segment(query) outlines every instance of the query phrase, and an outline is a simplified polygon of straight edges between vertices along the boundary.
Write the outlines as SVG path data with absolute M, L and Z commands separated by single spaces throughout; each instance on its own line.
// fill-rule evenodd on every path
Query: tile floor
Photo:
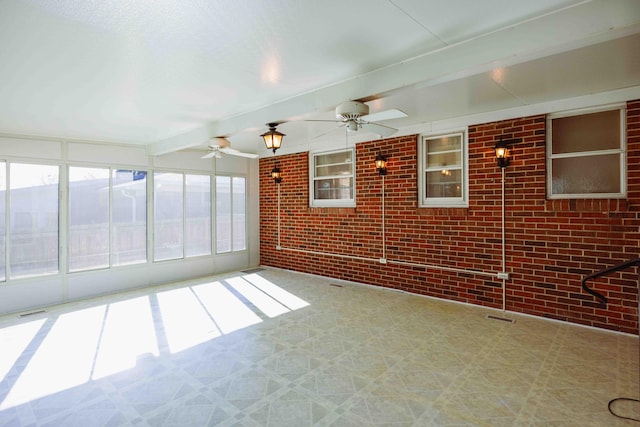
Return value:
M 607 410 L 607 402 L 614 397 L 638 397 L 638 338 L 634 337 L 356 285 L 279 270 L 266 269 L 259 272 L 229 274 L 99 298 L 48 308 L 46 312 L 18 319 L 16 315 L 0 317 L 0 427 L 9 426 L 370 426 L 622 426 L 639 424 L 614 418 Z M 623 403 L 615 407 L 623 415 L 639 417 L 639 407 Z M 486 319 L 487 314 L 515 318 L 515 323 Z

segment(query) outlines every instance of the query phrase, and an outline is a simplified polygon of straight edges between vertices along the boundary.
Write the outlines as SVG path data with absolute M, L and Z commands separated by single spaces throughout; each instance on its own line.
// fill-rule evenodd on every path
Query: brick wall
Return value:
M 502 308 L 502 282 L 493 275 L 502 270 L 501 221 L 501 170 L 497 167 L 492 148 L 499 138 L 519 140 L 512 148 L 511 165 L 505 169 L 505 208 L 506 270 L 511 275 L 506 283 L 506 310 L 514 311 L 636 334 L 638 329 L 637 300 L 638 273 L 635 268 L 589 283 L 610 299 L 606 310 L 581 289 L 581 280 L 587 274 L 640 256 L 640 100 L 627 105 L 628 199 L 546 200 L 545 115 L 475 125 L 468 128 L 469 152 L 469 208 L 417 208 L 417 136 L 406 136 L 356 144 L 356 208 L 309 208 L 308 153 L 299 153 L 260 160 L 260 206 L 261 264 L 404 290 L 415 293 L 497 308 Z M 382 203 L 383 180 L 375 171 L 374 158 L 380 152 L 389 157 L 388 174 L 384 180 L 386 253 L 382 244 Z M 284 179 L 280 186 L 280 250 L 276 250 L 278 187 L 269 176 L 275 160 L 283 171 Z M 377 261 L 385 256 L 387 265 Z

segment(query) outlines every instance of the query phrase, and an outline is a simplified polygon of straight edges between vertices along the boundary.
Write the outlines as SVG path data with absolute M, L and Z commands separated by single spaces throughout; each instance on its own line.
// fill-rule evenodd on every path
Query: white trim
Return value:
M 626 132 L 626 103 L 614 103 L 612 104 L 586 107 L 572 110 L 568 110 L 547 114 L 546 121 L 546 157 L 545 161 L 546 171 L 546 197 L 550 200 L 575 199 L 619 199 L 627 197 L 626 144 L 627 137 Z M 552 150 L 553 132 L 553 128 L 552 123 L 554 119 L 579 116 L 589 114 L 608 111 L 617 111 L 619 112 L 619 125 L 620 143 L 619 148 L 590 151 L 580 151 L 565 153 L 553 154 Z M 620 163 L 619 167 L 620 171 L 619 179 L 620 193 L 573 193 L 553 194 L 553 170 L 552 166 L 553 160 L 560 159 L 570 159 L 582 157 L 607 155 L 618 154 Z
M 468 178 L 468 131 L 466 128 L 444 133 L 423 134 L 418 136 L 417 140 L 418 148 L 417 146 L 418 159 L 417 163 L 418 185 L 418 207 L 468 207 L 468 189 L 469 185 Z M 461 160 L 461 164 L 451 168 L 453 170 L 460 170 L 462 174 L 461 181 L 462 190 L 461 197 L 450 197 L 430 198 L 426 197 L 426 180 L 425 173 L 427 172 L 426 161 L 426 141 L 451 136 L 460 136 L 461 139 L 460 150 L 454 150 L 449 152 L 460 152 Z
M 349 147 L 339 148 L 331 150 L 321 150 L 310 151 L 308 156 L 309 190 L 309 207 L 356 207 L 356 150 L 354 145 Z M 315 172 L 315 160 L 316 156 L 327 155 L 337 153 L 345 153 L 351 152 L 351 175 L 333 175 L 321 177 L 317 179 L 346 178 L 352 178 L 352 190 L 353 198 L 349 199 L 315 199 L 315 183 L 316 179 Z M 344 164 L 349 164 L 345 162 Z
M 66 208 L 64 229 L 68 237 L 66 239 L 66 258 L 64 266 L 61 266 L 65 274 L 75 274 L 82 271 L 107 269 L 113 267 L 113 220 L 112 216 L 113 198 L 113 169 L 107 166 L 78 166 L 72 163 L 68 163 L 65 168 L 60 168 L 66 170 L 65 185 L 66 190 L 65 201 Z M 71 269 L 70 264 L 72 260 L 70 250 L 71 234 L 71 223 L 70 219 L 71 211 L 69 208 L 71 203 L 71 182 L 84 182 L 84 180 L 80 181 L 71 181 L 70 176 L 71 169 L 79 169 L 106 170 L 107 174 L 108 196 L 108 202 L 107 206 L 108 214 L 108 239 L 107 248 L 108 252 L 107 257 L 107 265 L 96 266 L 92 266 L 76 269 Z
M 552 119 L 577 116 L 594 113 L 614 110 L 619 109 L 626 109 L 626 103 L 622 102 L 618 102 L 605 105 L 591 106 L 561 111 L 553 112 L 548 114 L 548 119 Z
M 0 283 L 5 284 L 9 276 L 9 260 L 10 262 L 9 253 L 10 253 L 9 240 L 7 237 L 7 230 L 10 230 L 10 224 L 8 212 L 10 208 L 9 185 L 9 162 L 3 159 L 0 159 L 0 163 L 3 167 L 4 179 L 5 186 L 4 191 L 4 218 L 0 218 L 3 223 L 5 239 L 4 240 L 5 249 L 4 254 L 4 259 L 0 261 L 4 263 L 4 277 L 0 277 Z
M 212 191 L 212 207 L 214 210 L 214 215 L 212 218 L 212 243 L 213 251 L 211 255 L 236 254 L 246 252 L 249 250 L 248 208 L 248 177 L 244 174 L 240 174 L 224 173 L 216 174 L 215 173 Z M 217 177 L 226 177 L 230 179 L 229 183 L 230 197 L 230 205 L 231 233 L 230 250 L 219 252 L 217 246 L 218 238 L 217 233 L 218 229 L 217 222 L 218 217 L 217 202 L 218 193 L 217 190 Z M 244 188 L 245 226 L 245 240 L 243 249 L 234 249 L 233 215 L 234 213 L 233 190 L 233 178 L 240 178 L 244 179 Z

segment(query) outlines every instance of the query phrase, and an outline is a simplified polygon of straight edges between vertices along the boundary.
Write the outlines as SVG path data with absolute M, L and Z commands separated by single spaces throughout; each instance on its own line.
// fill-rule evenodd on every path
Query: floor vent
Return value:
M 335 287 L 340 287 L 340 288 L 344 287 L 344 286 L 340 284 L 331 283 L 328 285 Z
M 246 270 L 241 271 L 242 273 L 249 274 L 260 272 L 266 270 L 263 268 L 256 268 L 252 269 Z
M 497 320 L 510 323 L 514 323 L 515 321 L 516 320 L 497 316 L 489 315 L 488 314 L 487 319 Z
M 38 314 L 44 313 L 47 311 L 45 310 L 37 310 L 39 311 L 35 311 L 21 314 L 17 317 L 23 318 L 21 317 L 26 317 Z

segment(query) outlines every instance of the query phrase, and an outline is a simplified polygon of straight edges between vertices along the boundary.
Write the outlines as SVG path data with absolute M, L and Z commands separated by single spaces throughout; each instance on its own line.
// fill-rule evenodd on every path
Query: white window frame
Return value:
M 468 130 L 457 130 L 451 132 L 432 134 L 423 134 L 418 137 L 418 198 L 419 207 L 468 207 Z M 430 140 L 453 136 L 459 136 L 461 139 L 461 164 L 459 168 L 462 174 L 461 180 L 462 190 L 460 197 L 427 197 L 426 192 L 427 183 L 426 174 L 428 171 L 426 158 L 428 152 L 426 143 Z
M 546 145 L 547 193 L 547 199 L 593 199 L 622 198 L 626 197 L 626 150 L 626 104 L 614 104 L 605 106 L 587 108 L 548 114 L 546 126 L 547 130 Z M 612 110 L 618 110 L 620 115 L 620 145 L 618 149 L 609 149 L 603 150 L 553 154 L 552 145 L 553 132 L 552 121 L 559 118 L 583 115 Z M 553 194 L 553 175 L 552 164 L 554 159 L 569 158 L 598 155 L 609 155 L 612 154 L 618 154 L 620 163 L 620 193 L 588 193 L 566 194 Z
M 309 153 L 309 192 L 310 206 L 315 207 L 356 207 L 356 152 L 355 147 L 350 147 L 348 148 L 343 148 L 326 151 L 314 151 Z M 351 165 L 352 167 L 350 175 L 324 176 L 317 179 L 338 178 L 352 178 L 353 186 L 353 198 L 349 199 L 315 199 L 315 183 L 316 179 L 315 172 L 315 158 L 319 156 L 337 153 L 345 153 L 350 151 L 352 160 Z
M 119 185 L 115 180 L 114 174 L 120 172 L 131 172 L 132 176 L 136 172 L 144 172 L 145 176 L 145 204 L 148 210 L 148 170 L 144 169 L 132 169 L 113 166 L 72 164 L 68 164 L 66 168 L 66 178 L 65 182 L 66 194 L 65 202 L 66 216 L 65 215 L 66 223 L 65 233 L 66 239 L 66 272 L 70 274 L 113 268 L 118 268 L 147 263 L 149 251 L 148 244 L 149 227 L 148 220 L 148 215 L 145 215 L 145 258 L 126 262 L 118 262 L 118 257 L 120 253 L 115 251 L 117 235 L 116 230 L 118 223 L 114 216 L 114 204 L 117 199 L 115 187 Z M 108 171 L 108 199 L 107 203 L 108 217 L 108 263 L 104 265 L 95 265 L 77 268 L 71 268 L 71 197 L 71 170 L 74 168 L 93 169 L 100 169 Z
M 6 183 L 5 195 L 6 199 L 5 210 L 5 259 L 6 261 L 4 282 L 23 279 L 59 275 L 62 271 L 64 264 L 62 258 L 67 256 L 62 249 L 62 242 L 66 242 L 69 237 L 62 233 L 67 233 L 63 224 L 63 218 L 66 212 L 66 203 L 62 203 L 62 196 L 64 189 L 64 183 L 67 182 L 66 169 L 61 164 L 44 162 L 34 159 L 22 161 L 23 160 L 14 160 L 2 159 L 6 173 L 5 177 Z M 11 218 L 16 212 L 12 205 L 12 196 L 11 192 L 17 188 L 12 188 L 11 171 L 11 165 L 21 165 L 55 167 L 58 169 L 57 194 L 57 218 L 56 222 L 57 240 L 57 267 L 55 270 L 40 272 L 29 272 L 16 275 L 13 271 L 12 259 L 13 260 Z
M 214 175 L 212 190 L 213 199 L 212 200 L 212 208 L 214 211 L 212 218 L 212 225 L 213 235 L 212 242 L 213 250 L 212 254 L 218 255 L 235 254 L 249 251 L 249 208 L 248 204 L 249 198 L 249 181 L 246 175 L 242 174 L 235 174 L 219 173 Z M 219 250 L 218 245 L 218 216 L 217 201 L 218 197 L 217 190 L 217 181 L 219 177 L 229 178 L 230 184 L 230 250 Z M 233 214 L 234 213 L 233 190 L 233 178 L 240 178 L 244 179 L 244 213 L 245 217 L 244 224 L 244 248 L 234 248 Z
M 153 263 L 160 263 L 168 261 L 172 261 L 185 259 L 185 241 L 184 243 L 185 213 L 185 173 L 176 171 L 159 169 L 151 171 L 153 181 L 152 206 L 153 204 L 152 222 L 153 226 L 152 237 L 152 247 L 153 255 L 152 259 Z M 156 245 L 159 240 L 158 231 L 160 223 L 157 217 L 159 209 L 158 208 L 159 203 L 158 196 L 158 176 L 162 174 L 171 174 L 181 176 L 180 187 L 182 192 L 181 197 L 182 204 L 181 208 L 182 214 L 180 227 L 181 231 L 180 254 L 172 255 L 160 258 L 157 250 L 158 248 Z
M 211 174 L 205 173 L 201 173 L 185 172 L 183 181 L 184 187 L 184 196 L 183 200 L 184 212 L 184 220 L 183 224 L 184 230 L 184 237 L 183 241 L 184 249 L 184 259 L 212 255 L 213 251 L 213 235 L 214 219 L 212 214 L 213 210 L 212 205 L 214 201 L 212 185 L 214 180 Z M 194 218 L 189 216 L 188 205 L 189 188 L 188 177 L 204 177 L 208 178 L 209 188 L 209 247 L 208 252 L 202 252 L 192 253 L 193 249 L 192 243 L 189 238 L 188 228 L 189 220 Z
M 87 271 L 108 269 L 113 266 L 113 226 L 113 214 L 112 210 L 113 196 L 113 169 L 105 166 L 81 166 L 70 164 L 66 168 L 66 197 L 65 201 L 67 209 L 66 210 L 66 271 L 71 274 Z M 71 214 L 72 186 L 71 173 L 73 168 L 78 169 L 99 169 L 107 172 L 107 183 L 108 187 L 107 192 L 107 223 L 108 231 L 106 264 L 72 268 L 72 261 L 76 261 L 72 256 L 72 245 L 71 247 L 72 235 Z

